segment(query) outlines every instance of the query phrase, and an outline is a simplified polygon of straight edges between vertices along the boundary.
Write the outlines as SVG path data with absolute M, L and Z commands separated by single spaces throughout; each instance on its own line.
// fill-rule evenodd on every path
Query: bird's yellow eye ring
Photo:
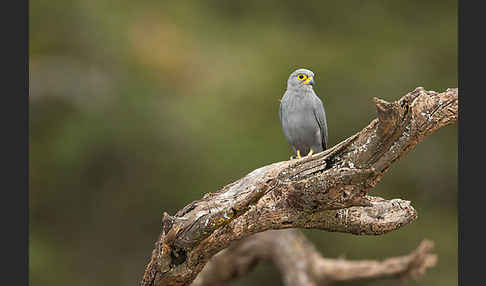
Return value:
M 296 77 L 300 80 L 303 81 L 307 79 L 307 76 L 304 74 L 300 74 Z

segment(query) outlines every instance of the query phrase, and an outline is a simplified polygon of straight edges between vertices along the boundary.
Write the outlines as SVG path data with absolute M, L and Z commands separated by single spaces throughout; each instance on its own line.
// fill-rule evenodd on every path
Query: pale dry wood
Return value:
M 378 117 L 361 131 L 326 151 L 302 159 L 279 162 L 262 167 L 215 193 L 208 193 L 201 199 L 193 202 L 172 216 L 164 214 L 161 234 L 156 244 L 140 285 L 189 285 L 212 256 L 236 241 L 257 233 L 272 229 L 299 228 L 312 228 L 356 234 L 378 235 L 395 230 L 415 220 L 417 215 L 410 202 L 399 199 L 386 200 L 368 195 L 391 165 L 437 129 L 455 123 L 457 119 L 458 98 L 457 89 L 449 89 L 441 93 L 418 88 L 392 103 L 374 97 Z
M 275 264 L 281 274 L 284 284 L 290 286 L 324 286 L 339 282 L 358 280 L 367 280 L 389 278 L 403 278 L 410 277 L 416 279 L 420 278 L 428 268 L 433 267 L 437 261 L 437 256 L 431 252 L 434 244 L 428 240 L 423 240 L 417 248 L 408 255 L 390 258 L 381 261 L 371 260 L 362 260 L 330 259 L 322 257 L 308 239 L 300 232 L 294 229 L 287 230 L 271 230 L 256 234 L 243 240 L 236 242 L 213 257 L 190 286 L 225 286 L 231 281 L 248 273 L 258 263 L 262 261 L 268 261 Z

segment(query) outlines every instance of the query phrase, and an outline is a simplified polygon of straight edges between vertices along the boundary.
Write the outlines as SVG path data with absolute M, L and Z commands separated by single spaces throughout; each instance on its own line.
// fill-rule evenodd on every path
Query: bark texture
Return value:
M 391 165 L 437 129 L 455 123 L 458 116 L 458 89 L 448 89 L 441 93 L 424 90 L 421 86 L 394 102 L 388 102 L 374 97 L 378 117 L 361 131 L 326 151 L 305 158 L 279 162 L 256 169 L 243 178 L 214 193 L 207 193 L 202 199 L 192 202 L 172 216 L 165 213 L 162 220 L 162 231 L 153 251 L 140 285 L 189 285 L 212 257 L 232 243 L 257 233 L 273 229 L 310 228 L 364 235 L 380 235 L 397 229 L 414 221 L 418 214 L 408 201 L 400 199 L 387 200 L 368 195 Z

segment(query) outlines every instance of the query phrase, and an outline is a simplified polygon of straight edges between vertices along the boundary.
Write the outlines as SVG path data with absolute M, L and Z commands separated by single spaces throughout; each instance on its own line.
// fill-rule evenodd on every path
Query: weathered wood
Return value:
M 389 258 L 381 261 L 369 260 L 347 260 L 342 258 L 332 259 L 322 257 L 309 240 L 300 232 L 294 229 L 286 230 L 271 230 L 256 234 L 243 240 L 234 243 L 229 247 L 215 255 L 204 268 L 190 286 L 222 286 L 234 279 L 246 274 L 261 261 L 268 261 L 274 264 L 281 274 L 283 283 L 288 286 L 324 286 L 339 282 L 358 280 L 373 280 L 387 278 L 419 278 L 424 275 L 425 271 L 436 264 L 437 256 L 431 253 L 434 244 L 428 240 L 422 241 L 418 247 L 408 255 Z
M 164 214 L 162 230 L 140 285 L 188 285 L 202 269 L 209 259 L 232 242 L 269 229 L 312 228 L 356 234 L 379 235 L 399 228 L 415 220 L 418 215 L 409 202 L 400 199 L 386 200 L 368 195 L 391 165 L 438 128 L 455 123 L 457 119 L 458 98 L 457 89 L 448 89 L 440 94 L 419 87 L 395 102 L 390 103 L 375 98 L 378 117 L 361 131 L 326 151 L 305 158 L 279 162 L 262 167 L 215 193 L 210 193 L 186 206 L 172 217 Z

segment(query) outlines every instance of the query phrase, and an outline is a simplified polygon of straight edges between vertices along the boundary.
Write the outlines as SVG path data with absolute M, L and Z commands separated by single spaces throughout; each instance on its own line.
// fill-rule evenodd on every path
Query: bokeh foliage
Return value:
M 136 285 L 141 277 L 160 229 L 162 211 L 171 214 L 207 192 L 214 191 L 263 165 L 288 159 L 291 151 L 283 136 L 278 118 L 278 107 L 289 73 L 300 67 L 310 68 L 316 75 L 316 91 L 323 101 L 327 112 L 330 144 L 334 145 L 367 125 L 376 115 L 372 96 L 394 101 L 419 85 L 438 92 L 457 85 L 457 1 L 217 1 L 37 0 L 30 3 L 30 285 Z M 305 231 L 323 254 L 329 257 L 378 259 L 408 253 L 424 238 L 435 240 L 440 262 L 423 279 L 410 285 L 457 285 L 457 126 L 450 126 L 434 134 L 392 167 L 375 190 L 374 195 L 412 200 L 419 213 L 418 221 L 395 232 L 377 237 L 364 237 L 310 230 Z M 277 271 L 270 264 L 261 264 L 247 277 L 235 281 L 233 285 L 282 285 Z M 389 281 L 352 283 L 352 285 L 389 285 Z

